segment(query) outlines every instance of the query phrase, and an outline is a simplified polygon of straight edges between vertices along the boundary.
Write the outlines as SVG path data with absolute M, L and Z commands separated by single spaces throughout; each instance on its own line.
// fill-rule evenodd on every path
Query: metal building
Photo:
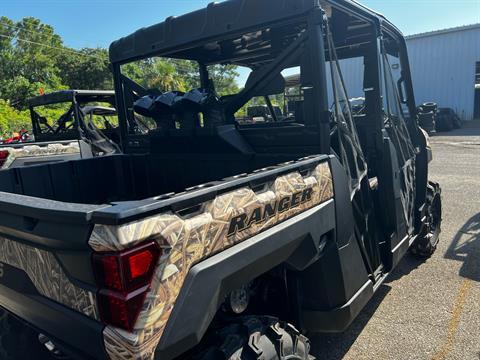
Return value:
M 417 104 L 432 101 L 437 103 L 441 107 L 452 107 L 463 120 L 467 121 L 476 118 L 480 118 L 480 24 L 471 25 L 408 36 L 407 41 L 416 100 Z M 356 58 L 342 63 L 342 69 L 349 92 L 349 97 L 356 97 L 363 96 L 363 70 L 363 66 Z M 398 69 L 398 64 L 392 64 L 392 73 Z

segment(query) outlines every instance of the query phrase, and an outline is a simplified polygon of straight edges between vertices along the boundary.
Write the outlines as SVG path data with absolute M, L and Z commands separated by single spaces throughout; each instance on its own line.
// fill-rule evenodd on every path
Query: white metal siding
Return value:
M 347 90 L 348 98 L 364 97 L 363 84 L 364 73 L 363 58 L 353 58 L 355 59 L 340 60 L 340 66 Z M 328 99 L 330 106 L 333 102 L 333 94 L 331 82 L 331 77 L 330 66 L 328 62 L 326 67 L 327 73 L 327 79 Z
M 460 117 L 465 120 L 473 120 L 475 77 L 475 65 L 480 59 L 480 26 L 462 30 L 456 30 L 411 37 L 407 39 L 407 43 L 412 74 L 414 88 L 417 105 L 430 101 L 434 101 L 441 107 L 450 107 L 456 110 Z M 363 71 L 359 70 L 363 65 L 358 59 L 342 61 L 343 74 L 351 97 L 361 96 L 363 80 Z
M 480 60 L 480 27 L 467 30 L 448 32 L 435 35 L 422 37 L 414 37 L 407 40 L 409 55 L 417 104 L 429 101 L 437 102 L 440 106 L 453 108 L 465 120 L 473 120 L 475 77 L 475 63 Z
M 363 85 L 364 77 L 364 69 L 363 58 L 353 58 L 355 59 L 343 60 L 340 61 L 340 66 L 343 74 L 349 74 L 348 78 L 344 76 L 345 84 L 347 88 L 348 94 L 350 98 L 364 97 Z

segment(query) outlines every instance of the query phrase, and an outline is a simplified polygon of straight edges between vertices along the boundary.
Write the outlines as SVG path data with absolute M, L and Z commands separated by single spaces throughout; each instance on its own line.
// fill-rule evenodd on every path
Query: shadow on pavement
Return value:
M 372 298 L 350 326 L 344 333 L 332 334 L 309 334 L 312 346 L 312 354 L 318 359 L 339 360 L 343 359 L 345 355 L 348 351 L 376 311 L 378 307 L 390 291 L 391 287 L 387 285 L 381 285 Z
M 479 120 L 476 120 L 465 123 L 461 129 L 454 130 L 449 132 L 439 132 L 432 136 L 432 138 L 434 138 L 438 136 L 471 136 L 480 136 L 480 122 Z
M 417 257 L 412 254 L 407 252 L 400 262 L 393 271 L 387 278 L 384 283 L 387 284 L 397 280 L 409 274 L 414 270 L 424 264 L 427 259 Z
M 480 282 L 480 212 L 467 221 L 456 234 L 451 244 L 444 257 L 448 259 L 462 262 L 462 266 L 459 275 L 465 278 Z

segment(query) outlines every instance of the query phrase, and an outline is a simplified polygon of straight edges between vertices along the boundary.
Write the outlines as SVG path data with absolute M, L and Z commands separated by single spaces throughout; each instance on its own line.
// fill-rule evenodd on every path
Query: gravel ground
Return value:
M 434 256 L 426 261 L 420 261 L 411 256 L 407 255 L 348 330 L 342 334 L 316 336 L 311 338 L 316 359 L 335 360 L 339 359 L 358 360 L 394 359 L 399 360 L 429 359 L 436 360 L 451 359 L 480 360 L 480 124 L 471 124 L 463 129 L 448 133 L 441 133 L 431 138 L 434 155 L 430 170 L 430 178 L 441 183 L 443 194 L 443 220 L 440 244 Z

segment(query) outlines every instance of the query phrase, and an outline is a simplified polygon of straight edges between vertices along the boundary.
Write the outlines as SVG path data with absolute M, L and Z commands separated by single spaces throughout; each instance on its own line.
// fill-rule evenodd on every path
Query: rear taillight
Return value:
M 151 283 L 158 260 L 161 252 L 156 242 L 150 242 L 128 250 L 116 253 L 94 253 L 93 258 L 93 265 L 97 284 L 99 287 L 97 298 L 101 318 L 104 323 L 118 327 L 129 331 L 133 330 L 133 328 L 140 312 Z
M 0 150 L 0 168 L 2 168 L 6 162 L 10 154 L 8 150 Z

